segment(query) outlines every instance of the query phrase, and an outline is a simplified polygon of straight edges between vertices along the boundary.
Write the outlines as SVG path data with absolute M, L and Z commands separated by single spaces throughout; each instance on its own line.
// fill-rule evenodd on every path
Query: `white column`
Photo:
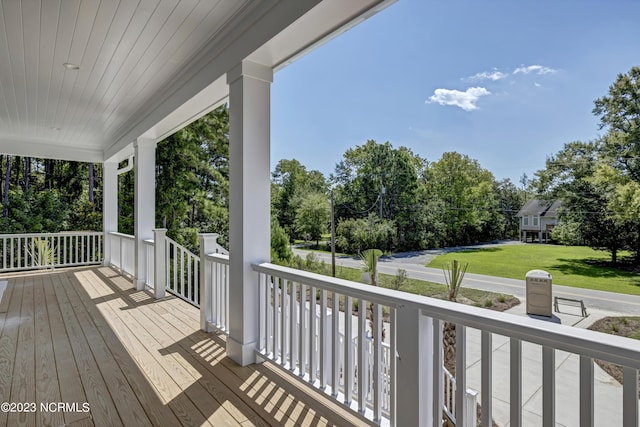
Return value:
M 431 426 L 435 427 L 432 402 L 433 392 L 431 385 L 433 381 L 433 351 L 442 352 L 441 339 L 438 346 L 434 348 L 433 344 L 433 319 L 425 316 L 419 310 L 408 308 L 399 308 L 397 314 L 397 375 L 396 379 L 397 389 L 397 419 L 396 426 Z M 442 371 L 438 369 L 438 375 Z
M 111 262 L 111 241 L 109 233 L 118 231 L 118 176 L 117 174 L 118 162 L 103 162 L 103 227 L 104 237 L 103 239 L 104 251 L 103 265 L 108 266 Z
M 135 266 L 134 283 L 139 291 L 144 289 L 146 277 L 146 258 L 144 240 L 153 238 L 153 230 L 155 227 L 155 150 L 156 144 L 154 140 L 142 138 L 139 138 L 134 145 L 135 149 L 135 161 L 134 165 L 135 171 L 134 228 L 136 242 L 135 245 Z
M 244 61 L 227 73 L 227 81 L 229 85 L 230 119 L 230 241 L 229 336 L 227 342 L 227 355 L 242 366 L 255 363 L 255 353 L 258 337 L 258 306 L 257 275 L 251 270 L 251 264 L 268 261 L 270 257 L 270 86 L 273 74 L 272 69 L 255 63 Z

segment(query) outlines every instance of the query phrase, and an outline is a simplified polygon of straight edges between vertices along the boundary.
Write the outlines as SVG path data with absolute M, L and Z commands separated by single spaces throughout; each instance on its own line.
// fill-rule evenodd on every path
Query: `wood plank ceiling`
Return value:
M 41 143 L 59 146 L 81 146 L 88 150 L 103 150 L 118 133 L 120 128 L 175 76 L 179 74 L 192 58 L 215 38 L 233 18 L 250 8 L 250 1 L 237 0 L 0 0 L 0 139 L 14 143 Z M 64 63 L 79 65 L 77 70 L 65 68 Z
M 96 162 L 120 160 L 133 153 L 132 143 L 137 137 L 162 138 L 225 100 L 228 93 L 225 74 L 242 60 L 249 60 L 278 69 L 389 5 L 396 0 L 19 0 L 0 0 L 0 153 Z

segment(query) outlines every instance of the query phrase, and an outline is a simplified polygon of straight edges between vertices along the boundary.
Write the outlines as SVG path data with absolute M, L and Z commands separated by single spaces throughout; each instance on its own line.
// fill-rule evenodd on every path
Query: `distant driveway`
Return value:
M 378 268 L 381 273 L 395 275 L 399 269 L 407 270 L 407 276 L 411 278 L 445 284 L 443 270 L 425 267 L 427 263 L 437 255 L 447 252 L 465 249 L 469 247 L 459 247 L 442 250 L 432 250 L 402 253 L 380 258 Z M 567 298 L 583 300 L 587 308 L 611 311 L 623 314 L 640 316 L 640 296 L 631 295 L 585 289 L 558 285 L 553 285 L 553 295 Z M 524 301 L 526 290 L 524 278 L 521 280 L 467 273 L 463 282 L 463 286 L 472 288 L 513 295 Z M 336 256 L 336 265 L 357 268 L 361 268 L 363 264 L 359 258 L 348 256 Z M 323 252 L 314 252 L 318 258 L 329 264 L 331 263 L 331 255 Z M 294 253 L 303 257 L 311 251 L 294 248 Z M 520 244 L 517 242 L 487 244 L 495 246 L 505 244 Z

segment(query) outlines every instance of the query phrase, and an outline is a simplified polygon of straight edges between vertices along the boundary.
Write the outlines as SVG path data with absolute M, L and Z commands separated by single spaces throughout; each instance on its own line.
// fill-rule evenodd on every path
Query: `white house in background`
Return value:
M 295 270 L 270 264 L 270 86 L 275 72 L 316 47 L 392 4 L 394 0 L 178 0 L 110 1 L 87 0 L 1 1 L 0 9 L 0 154 L 100 163 L 103 167 L 104 229 L 96 236 L 83 237 L 76 232 L 73 242 L 97 241 L 92 254 L 108 265 L 127 263 L 137 290 L 153 284 L 156 296 L 163 296 L 168 269 L 158 267 L 166 247 L 163 232 L 155 225 L 155 149 L 159 141 L 227 101 L 230 109 L 230 170 L 229 255 L 212 254 L 206 235 L 201 238 L 199 279 L 189 291 L 199 295 L 203 330 L 212 326 L 226 333 L 226 356 L 243 366 L 266 360 L 282 367 L 281 374 L 292 381 L 306 381 L 345 407 L 366 416 L 373 423 L 395 426 L 441 426 L 444 391 L 442 371 L 442 322 L 455 322 L 457 335 L 455 417 L 459 426 L 476 411 L 463 405 L 466 388 L 466 327 L 482 330 L 482 425 L 492 425 L 492 336 L 497 335 L 509 337 L 509 372 L 496 372 L 499 386 L 508 378 L 510 426 L 523 425 L 522 380 L 533 380 L 523 375 L 523 343 L 533 343 L 541 348 L 543 407 L 543 426 L 555 425 L 555 351 L 564 351 L 580 355 L 579 386 L 580 426 L 594 426 L 594 359 L 602 359 L 623 366 L 625 380 L 622 407 L 624 427 L 638 427 L 638 371 L 640 367 L 640 346 L 634 340 L 553 324 L 541 326 L 538 320 L 520 317 Z M 390 344 L 389 372 L 384 372 L 380 339 L 374 342 L 370 387 L 359 387 L 353 361 L 364 367 L 367 357 L 365 331 L 369 322 L 363 309 L 355 317 L 350 314 L 354 305 L 372 308 L 374 337 L 381 333 L 384 306 L 388 317 Z M 118 235 L 118 174 L 133 167 L 135 178 L 134 236 Z M 344 323 L 345 342 L 351 342 L 351 322 L 358 323 L 358 353 L 334 351 L 339 348 L 339 321 Z M 12 252 L 25 247 L 25 237 L 5 237 L 1 240 Z M 301 304 L 297 313 L 294 302 L 302 296 L 318 295 L 318 304 Z M 306 361 L 304 346 L 319 346 L 322 351 L 312 352 Z M 330 306 L 331 322 L 314 322 L 317 313 L 326 318 Z M 297 314 L 301 327 L 284 317 L 287 312 Z M 187 281 L 199 276 L 191 269 Z M 533 211 L 541 224 L 541 211 Z M 65 242 L 68 234 L 54 237 Z M 219 317 L 214 307 L 223 307 Z M 129 166 L 118 169 L 126 159 Z
M 558 200 L 550 201 L 533 199 L 526 202 L 516 215 L 519 218 L 520 240 L 525 242 L 537 240 L 540 243 L 549 242 L 552 230 L 558 223 L 558 208 L 562 207 L 562 202 Z

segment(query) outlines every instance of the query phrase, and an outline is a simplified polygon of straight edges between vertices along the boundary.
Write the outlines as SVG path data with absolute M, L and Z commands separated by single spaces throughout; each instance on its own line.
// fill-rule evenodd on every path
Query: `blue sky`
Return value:
M 557 0 L 553 1 L 461 0 L 454 1 L 400 0 L 385 10 L 276 73 L 272 89 L 272 168 L 282 158 L 296 158 L 310 170 L 319 170 L 328 176 L 347 149 L 364 143 L 369 139 L 408 147 L 429 161 L 437 161 L 445 151 L 457 151 L 476 159 L 498 179 L 509 178 L 516 184 L 524 172 L 531 178 L 536 170 L 543 168 L 546 157 L 559 151 L 564 143 L 598 137 L 598 119 L 592 115 L 593 101 L 605 94 L 617 75 L 640 63 L 640 0 Z

